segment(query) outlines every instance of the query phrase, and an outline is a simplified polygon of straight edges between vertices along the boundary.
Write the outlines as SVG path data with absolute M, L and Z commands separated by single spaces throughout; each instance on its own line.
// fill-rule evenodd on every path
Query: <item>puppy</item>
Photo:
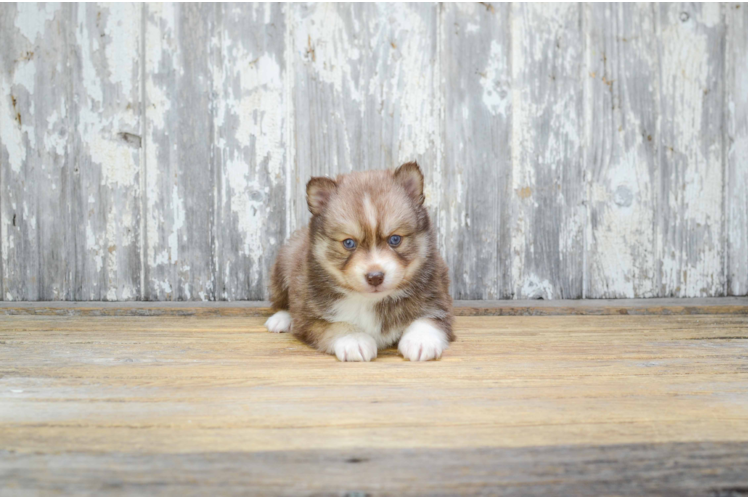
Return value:
M 436 250 L 435 234 L 424 204 L 422 171 L 415 162 L 403 164 L 395 171 L 368 171 L 340 175 L 335 179 L 314 176 L 307 185 L 307 203 L 312 216 L 309 226 L 297 231 L 280 251 L 272 271 L 271 284 L 271 301 L 276 313 L 264 324 L 272 332 L 292 332 L 296 337 L 323 352 L 336 355 L 340 361 L 370 361 L 376 358 L 378 349 L 397 344 L 402 357 L 412 361 L 439 359 L 454 337 L 452 330 L 452 300 L 448 292 L 449 282 L 447 266 Z

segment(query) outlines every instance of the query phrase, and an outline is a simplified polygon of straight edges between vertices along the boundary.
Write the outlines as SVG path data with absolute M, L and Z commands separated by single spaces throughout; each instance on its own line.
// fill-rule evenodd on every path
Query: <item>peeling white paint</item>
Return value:
M 705 3 L 701 5 L 701 11 L 699 19 L 703 23 L 705 27 L 712 28 L 718 26 L 722 21 L 722 16 L 720 10 L 720 3 Z
M 44 145 L 48 151 L 52 151 L 56 154 L 61 156 L 65 154 L 68 139 L 67 134 L 65 117 L 58 113 L 58 110 L 53 110 L 47 120 L 48 125 L 46 134 L 44 134 Z M 65 106 L 65 102 L 61 102 L 61 107 L 64 111 Z
M 139 47 L 140 41 L 140 5 L 136 3 L 124 3 L 107 3 L 108 14 L 107 23 L 107 33 L 110 39 L 105 47 L 110 83 L 121 85 L 120 92 L 125 95 L 132 93 L 133 85 L 134 64 L 138 63 L 138 59 L 132 59 L 132 47 Z
M 93 136 L 88 146 L 92 161 L 100 165 L 102 169 L 102 175 L 104 184 L 111 186 L 115 186 L 130 187 L 136 185 L 136 176 L 139 170 L 139 167 L 135 160 L 134 156 L 130 147 L 126 144 L 109 140 L 99 136 Z
M 521 297 L 529 299 L 537 299 L 541 298 L 545 300 L 554 300 L 554 286 L 546 279 L 542 279 L 533 274 L 528 274 L 522 281 L 520 292 Z
M 342 94 L 344 89 L 351 99 L 360 101 L 362 97 L 357 85 L 353 78 L 352 69 L 356 61 L 360 59 L 361 53 L 358 47 L 354 44 L 349 43 L 350 37 L 346 29 L 346 25 L 334 4 L 318 4 L 312 11 L 312 15 L 302 22 L 297 22 L 295 31 L 296 49 L 297 53 L 304 54 L 305 59 L 314 66 L 315 72 L 321 80 L 332 85 L 337 93 Z
M 726 133 L 728 149 L 727 154 L 727 171 L 725 181 L 725 199 L 729 200 L 726 216 L 727 255 L 725 257 L 725 273 L 728 279 L 727 293 L 733 295 L 748 295 L 748 169 L 746 165 L 748 157 L 748 46 L 745 42 L 748 37 L 748 11 L 741 15 L 727 16 L 727 41 L 726 45 L 727 55 L 725 59 L 727 66 L 726 90 L 727 114 Z
M 670 189 L 667 202 L 672 213 L 677 215 L 677 220 L 669 221 L 676 231 L 660 246 L 664 285 L 675 296 L 698 296 L 713 295 L 723 291 L 723 281 L 714 277 L 721 267 L 722 251 L 722 171 L 721 139 L 718 135 L 704 134 L 713 124 L 704 121 L 706 110 L 704 106 L 708 101 L 705 96 L 710 89 L 710 68 L 714 67 L 710 57 L 711 43 L 719 43 L 707 26 L 699 26 L 692 11 L 687 22 L 682 22 L 680 5 L 669 5 L 667 13 L 668 28 L 662 30 L 662 77 L 663 91 L 668 97 L 663 103 L 663 110 L 668 120 L 663 123 L 663 135 L 665 159 L 671 166 L 673 178 L 664 180 L 675 185 L 677 189 Z M 699 236 L 699 242 L 683 241 L 678 233 L 690 233 Z M 701 4 L 702 14 L 709 18 L 709 10 L 719 9 L 718 5 Z M 720 73 L 715 79 L 723 78 Z
M 491 43 L 491 47 L 488 61 L 484 71 L 480 76 L 480 84 L 483 90 L 482 100 L 489 112 L 494 115 L 498 114 L 506 116 L 511 103 L 511 92 L 501 88 L 500 80 L 508 76 L 509 70 L 504 63 L 507 59 L 503 53 L 504 48 L 498 41 L 494 40 Z
M 14 81 L 15 85 L 19 85 L 25 88 L 29 95 L 33 96 L 35 91 L 36 71 L 36 62 L 32 60 L 20 60 L 15 64 Z M 31 101 L 32 109 L 30 110 L 33 115 L 33 98 Z
M 31 3 L 22 2 L 15 5 L 18 12 L 14 22 L 15 26 L 26 39 L 33 43 L 39 35 L 43 34 L 46 28 L 47 23 L 53 21 L 55 16 L 60 8 L 60 3 Z
M 438 142 L 437 117 L 438 112 L 431 97 L 434 93 L 435 83 L 428 71 L 414 71 L 413 68 L 428 68 L 432 63 L 428 58 L 431 53 L 429 40 L 430 28 L 422 17 L 413 7 L 403 4 L 395 4 L 394 11 L 388 14 L 398 21 L 394 37 L 400 41 L 397 51 L 400 58 L 397 64 L 397 69 L 390 77 L 392 88 L 400 88 L 399 111 L 400 117 L 398 162 L 410 161 L 436 147 Z M 393 50 L 390 57 L 396 57 Z
M 282 79 L 279 64 L 267 55 L 260 56 L 255 65 L 249 65 L 248 54 L 245 58 L 238 57 L 240 72 L 241 89 L 247 89 L 247 94 L 242 96 L 235 106 L 230 99 L 226 104 L 227 109 L 235 109 L 240 123 L 234 136 L 240 145 L 249 147 L 250 141 L 254 140 L 256 164 L 268 163 L 268 171 L 272 179 L 279 179 L 282 171 L 283 149 L 282 137 L 283 129 Z
M 93 261 L 96 267 L 96 272 L 101 272 L 103 265 L 103 257 L 97 233 L 94 229 L 90 220 L 89 220 L 86 226 L 86 246 L 89 252 L 89 256 Z
M 172 224 L 171 231 L 168 238 L 168 244 L 170 252 L 170 263 L 176 263 L 179 259 L 179 231 L 183 228 L 185 220 L 185 213 L 184 202 L 180 195 L 179 190 L 175 184 L 172 188 L 171 202 L 172 206 Z
M 164 86 L 169 84 L 164 77 L 163 68 L 177 69 L 180 54 L 175 23 L 177 12 L 175 3 L 148 4 L 145 37 L 145 82 L 146 102 L 145 147 L 144 154 L 147 165 L 145 183 L 146 197 L 148 201 L 145 225 L 145 267 L 152 270 L 157 277 L 152 277 L 145 284 L 152 296 L 173 298 L 174 290 L 169 278 L 162 278 L 161 268 L 168 268 L 176 263 L 179 257 L 178 233 L 175 224 L 179 222 L 183 225 L 185 214 L 176 180 L 168 177 L 171 165 L 163 163 L 161 149 L 160 140 L 167 132 L 167 122 L 172 103 Z M 164 185 L 172 185 L 168 191 L 162 192 Z
M 16 120 L 16 112 L 12 107 L 11 87 L 7 81 L 3 73 L 0 77 L 0 140 L 8 155 L 8 161 L 13 172 L 20 173 L 22 166 L 26 159 L 26 148 L 25 148 L 21 129 Z
M 82 73 L 83 85 L 89 97 L 95 101 L 100 107 L 103 100 L 103 94 L 101 86 L 101 79 L 97 72 L 93 62 L 93 54 L 100 49 L 100 36 L 91 36 L 86 21 L 86 4 L 78 4 L 78 18 L 82 20 L 79 24 L 76 33 L 76 39 L 81 55 L 80 60 Z M 92 112 L 99 107 L 88 110 Z
M 230 187 L 232 194 L 230 202 L 231 210 L 237 221 L 236 227 L 242 240 L 241 254 L 250 257 L 253 263 L 250 279 L 253 284 L 259 277 L 259 271 L 256 265 L 261 264 L 266 242 L 262 241 L 262 228 L 265 223 L 268 187 L 260 184 L 255 180 L 249 180 L 246 171 L 246 167 L 242 162 L 229 161 L 227 165 L 227 181 Z
M 740 163 L 748 154 L 743 95 L 748 95 L 739 26 L 719 5 L 642 6 L 642 12 L 658 12 L 655 40 L 624 42 L 641 44 L 638 63 L 615 67 L 650 67 L 656 74 L 648 88 L 661 100 L 662 156 L 670 168 L 650 164 L 652 143 L 661 139 L 625 99 L 634 100 L 636 89 L 622 89 L 590 64 L 606 67 L 587 19 L 579 20 L 579 5 L 512 5 L 510 19 L 511 43 L 485 39 L 483 16 L 498 15 L 474 4 L 448 7 L 477 16 L 459 25 L 444 25 L 444 7 L 407 5 L 335 6 L 283 6 L 286 29 L 243 40 L 222 30 L 226 18 L 245 16 L 248 31 L 277 22 L 278 8 L 267 3 L 249 8 L 227 4 L 206 35 L 215 59 L 204 90 L 211 93 L 219 183 L 214 222 L 226 230 L 221 238 L 236 259 L 216 267 L 225 283 L 245 280 L 255 286 L 267 278 L 266 262 L 281 240 L 266 227 L 285 218 L 287 235 L 298 221 L 294 209 L 304 212 L 303 187 L 312 168 L 347 172 L 358 157 L 368 164 L 419 159 L 427 175 L 425 193 L 439 230 L 439 246 L 455 264 L 453 274 L 465 283 L 482 270 L 453 252 L 465 234 L 494 248 L 497 242 L 470 232 L 481 226 L 481 214 L 468 213 L 464 200 L 472 200 L 476 164 L 463 164 L 445 156 L 445 145 L 485 163 L 490 156 L 468 155 L 475 144 L 457 125 L 444 134 L 447 53 L 444 46 L 447 32 L 479 41 L 485 54 L 468 77 L 476 95 L 450 109 L 450 115 L 467 123 L 490 116 L 511 119 L 511 144 L 497 144 L 502 153 L 511 145 L 510 200 L 510 240 L 497 243 L 512 250 L 510 288 L 517 297 L 563 298 L 560 286 L 576 276 L 555 276 L 554 261 L 566 267 L 578 257 L 580 227 L 587 225 L 588 251 L 595 254 L 585 265 L 592 294 L 700 296 L 724 293 L 724 276 L 731 275 L 733 289 L 746 291 L 746 195 Z M 127 281 L 137 244 L 145 244 L 143 268 L 153 271 L 146 286 L 151 296 L 210 298 L 215 283 L 194 281 L 198 256 L 184 254 L 195 237 L 191 207 L 197 202 L 183 178 L 182 153 L 169 135 L 177 130 L 172 117 L 184 105 L 173 85 L 185 75 L 182 50 L 185 6 L 172 4 L 72 6 L 77 24 L 65 26 L 68 11 L 55 4 L 18 4 L 13 26 L 14 47 L 28 56 L 11 55 L 12 69 L 0 74 L 0 142 L 6 177 L 20 186 L 1 211 L 4 278 L 9 277 L 6 261 L 21 248 L 32 248 L 53 219 L 47 212 L 62 190 L 59 157 L 77 153 L 82 197 L 86 208 L 78 244 L 86 250 L 84 298 L 137 299 L 138 290 Z M 610 130 L 590 130 L 581 137 L 578 87 L 611 93 Z M 571 159 L 600 140 L 599 150 L 584 152 L 588 169 L 593 158 L 604 162 L 601 174 L 582 187 L 597 225 L 593 231 L 564 179 L 579 173 Z M 724 60 L 733 95 L 724 96 L 730 121 L 725 137 L 727 159 L 722 158 L 721 130 L 712 111 L 719 97 L 722 20 L 732 24 L 726 35 L 736 37 Z M 56 72 L 75 75 L 72 102 L 64 95 L 47 104 L 38 96 L 52 63 Z M 65 67 L 65 57 L 50 58 L 50 42 L 64 30 L 77 66 Z M 551 218 L 561 211 L 559 241 L 537 241 L 544 210 Z M 147 106 L 142 150 L 119 134 L 141 135 L 140 105 Z M 668 219 L 658 222 L 652 200 L 664 192 Z M 672 173 L 664 189 L 651 178 L 649 170 Z M 43 182 L 46 199 L 39 206 L 32 175 Z M 286 193 L 286 213 L 280 214 L 272 199 L 278 193 Z M 302 110 L 311 108 L 315 123 L 299 123 Z M 298 141 L 295 136 L 306 127 L 319 132 Z M 141 34 L 141 8 L 147 11 L 146 32 Z M 241 292 L 240 287 L 220 292 L 228 299 Z M 580 44 L 578 21 L 586 31 L 586 44 Z M 147 102 L 138 102 L 142 76 Z M 47 293 L 67 293 L 56 282 Z M 663 289 L 654 289 L 661 265 Z M 586 82 L 570 82 L 576 69 Z M 273 50 L 248 49 L 255 44 L 273 46 Z M 476 293 L 497 294 L 490 284 Z M 140 57 L 145 57 L 146 75 L 140 75 Z M 139 213 L 144 219 L 144 232 L 137 231 Z M 586 102 L 587 120 L 597 112 Z M 615 4 L 607 11 L 614 15 L 624 7 Z M 229 250 L 216 246 L 218 260 Z M 619 64 L 610 52 L 607 64 Z M 5 290 L 8 301 L 19 294 Z M 721 177 L 725 159 L 729 176 Z M 580 47 L 591 47 L 583 59 Z
M 587 162 L 595 162 L 587 179 L 590 214 L 586 237 L 587 297 L 604 298 L 633 297 L 648 297 L 657 295 L 656 246 L 655 238 L 657 177 L 655 166 L 654 145 L 657 139 L 655 116 L 658 95 L 654 84 L 657 80 L 659 60 L 656 53 L 647 49 L 656 44 L 655 12 L 650 5 L 627 4 L 607 6 L 598 5 L 587 9 L 585 13 L 595 13 L 584 20 L 592 31 L 587 34 L 587 66 L 583 76 L 590 102 L 586 107 L 586 126 Z M 604 58 L 599 55 L 607 51 L 614 42 L 621 47 Z M 621 20 L 625 19 L 634 27 L 628 27 Z M 622 41 L 622 32 L 626 33 L 626 42 Z

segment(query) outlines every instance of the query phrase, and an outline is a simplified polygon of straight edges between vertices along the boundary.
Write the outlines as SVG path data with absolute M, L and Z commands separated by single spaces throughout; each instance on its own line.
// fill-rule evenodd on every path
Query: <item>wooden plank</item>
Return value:
M 220 45 L 220 60 L 216 62 L 214 87 L 217 98 L 215 113 L 217 142 L 215 150 L 219 165 L 216 237 L 217 255 L 217 297 L 223 300 L 260 300 L 266 298 L 270 271 L 279 246 L 286 237 L 286 154 L 287 103 L 284 89 L 285 67 L 285 20 L 281 4 L 223 4 L 218 6 L 219 18 L 216 31 Z
M 512 4 L 512 142 L 512 220 L 511 243 L 513 253 L 512 275 L 515 298 L 569 299 L 582 297 L 585 212 L 584 202 L 585 198 L 582 142 L 583 130 L 583 105 L 584 35 L 582 29 L 582 8 L 580 4 Z
M 748 295 L 748 169 L 745 162 L 748 157 L 748 5 L 736 3 L 724 4 L 726 25 L 725 89 L 726 137 L 725 141 L 727 168 L 725 182 L 725 191 L 727 226 L 726 233 L 727 243 L 727 295 Z
M 146 6 L 145 35 L 145 182 L 144 287 L 143 298 L 147 300 L 215 300 L 215 179 L 212 65 L 215 54 L 214 39 L 215 7 L 211 5 L 183 4 L 152 4 Z
M 318 450 L 286 452 L 159 454 L 120 453 L 92 454 L 70 452 L 52 455 L 0 452 L 0 494 L 7 496 L 65 495 L 70 496 L 223 496 L 236 495 L 259 496 L 657 496 L 742 496 L 748 487 L 748 465 L 743 443 L 690 442 L 686 443 L 629 444 L 611 446 L 570 446 L 515 448 L 475 448 L 411 450 Z
M 68 139 L 69 152 L 66 161 L 70 174 L 68 191 L 71 216 L 66 237 L 69 252 L 73 257 L 69 270 L 70 290 L 67 297 L 77 300 L 133 300 L 141 297 L 140 282 L 141 265 L 140 230 L 141 202 L 140 182 L 141 166 L 141 31 L 142 9 L 139 4 L 79 4 L 71 8 L 71 58 L 69 65 L 72 85 L 68 112 L 72 114 L 71 127 L 74 132 Z M 52 214 L 59 225 L 63 221 L 59 214 Z
M 308 221 L 305 186 L 311 176 L 331 176 L 356 170 L 393 168 L 403 162 L 417 160 L 425 172 L 427 202 L 432 208 L 439 206 L 441 155 L 439 120 L 437 37 L 437 6 L 433 4 L 323 4 L 289 4 L 286 18 L 291 35 L 287 64 L 293 65 L 293 93 L 294 177 L 290 186 L 292 218 L 289 225 L 289 231 L 302 226 Z
M 659 296 L 711 296 L 725 294 L 724 264 L 723 157 L 722 133 L 724 92 L 724 25 L 721 21 L 720 4 L 684 4 L 672 3 L 657 6 L 660 26 L 659 49 L 661 60 L 660 116 L 660 162 L 661 180 L 658 207 L 657 241 L 659 266 Z
M 510 232 L 511 168 L 511 113 L 512 91 L 510 64 L 509 4 L 483 5 L 477 4 L 444 4 L 441 11 L 440 53 L 445 108 L 444 127 L 444 162 L 442 170 L 442 194 L 439 210 L 440 235 L 444 238 L 447 262 L 451 270 L 453 295 L 457 299 L 489 299 L 512 297 Z
M 562 300 L 546 301 L 524 300 L 488 301 L 455 301 L 455 316 L 512 316 L 601 315 L 682 315 L 705 314 L 729 314 L 744 315 L 748 314 L 748 298 L 665 299 Z
M 252 484 L 258 494 L 315 493 L 427 494 L 438 490 L 458 494 L 517 492 L 600 494 L 737 492 L 745 486 L 748 396 L 744 352 L 748 345 L 748 316 L 458 318 L 454 327 L 458 338 L 439 363 L 407 363 L 393 350 L 383 351 L 374 363 L 346 364 L 311 350 L 288 335 L 264 332 L 263 318 L 121 318 L 0 317 L 0 481 L 3 493 L 123 491 L 133 493 L 230 492 Z
M 526 316 L 567 315 L 678 315 L 711 314 L 748 315 L 748 297 L 730 297 L 726 298 L 669 299 L 562 300 L 552 301 L 524 300 L 473 301 L 469 300 L 455 300 L 454 311 L 455 316 Z M 0 315 L 105 316 L 195 316 L 199 317 L 268 316 L 272 313 L 269 302 L 255 301 L 209 302 L 20 302 L 0 302 Z
M 650 297 L 657 295 L 655 256 L 656 195 L 658 191 L 658 148 L 657 120 L 659 61 L 657 53 L 650 50 L 657 42 L 655 9 L 650 4 L 606 4 L 587 4 L 585 25 L 589 31 L 587 46 L 587 159 L 591 167 L 588 192 L 589 211 L 586 272 L 586 298 L 619 298 Z
M 3 300 L 59 300 L 72 298 L 70 283 L 74 253 L 64 223 L 70 221 L 70 192 L 71 170 L 69 142 L 73 133 L 72 120 L 67 111 L 71 104 L 71 76 L 67 66 L 69 61 L 67 51 L 71 39 L 70 7 L 51 4 L 4 4 L 0 9 L 0 131 L 0 185 L 2 192 L 0 199 L 0 223 Z

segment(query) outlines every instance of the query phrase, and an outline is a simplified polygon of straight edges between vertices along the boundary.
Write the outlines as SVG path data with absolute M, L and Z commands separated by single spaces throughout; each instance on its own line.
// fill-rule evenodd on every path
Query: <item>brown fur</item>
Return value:
M 417 164 L 408 162 L 395 171 L 379 171 L 357 172 L 339 176 L 334 180 L 314 177 L 307 186 L 309 209 L 313 213 L 309 226 L 296 231 L 280 251 L 272 271 L 271 296 L 273 309 L 288 310 L 293 318 L 292 331 L 295 336 L 318 349 L 329 352 L 335 336 L 353 332 L 346 324 L 325 321 L 334 305 L 348 294 L 360 293 L 365 286 L 358 271 L 366 266 L 370 250 L 387 257 L 403 276 L 393 293 L 376 304 L 375 309 L 382 326 L 382 333 L 392 332 L 391 343 L 397 342 L 404 329 L 418 318 L 427 318 L 444 331 L 449 342 L 455 338 L 452 332 L 452 300 L 448 292 L 449 282 L 447 266 L 437 251 L 435 233 L 423 202 L 423 177 Z M 354 252 L 345 249 L 340 242 L 349 237 L 355 238 L 359 245 Z M 391 234 L 402 235 L 402 243 L 396 248 L 391 248 L 387 241 Z M 372 214 L 376 214 L 376 228 L 372 227 Z

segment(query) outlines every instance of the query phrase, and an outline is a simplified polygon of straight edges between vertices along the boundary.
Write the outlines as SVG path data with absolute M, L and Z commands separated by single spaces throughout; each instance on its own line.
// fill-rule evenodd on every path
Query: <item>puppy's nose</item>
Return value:
M 384 272 L 372 272 L 366 274 L 366 279 L 368 283 L 372 286 L 377 286 L 381 284 L 384 280 Z

